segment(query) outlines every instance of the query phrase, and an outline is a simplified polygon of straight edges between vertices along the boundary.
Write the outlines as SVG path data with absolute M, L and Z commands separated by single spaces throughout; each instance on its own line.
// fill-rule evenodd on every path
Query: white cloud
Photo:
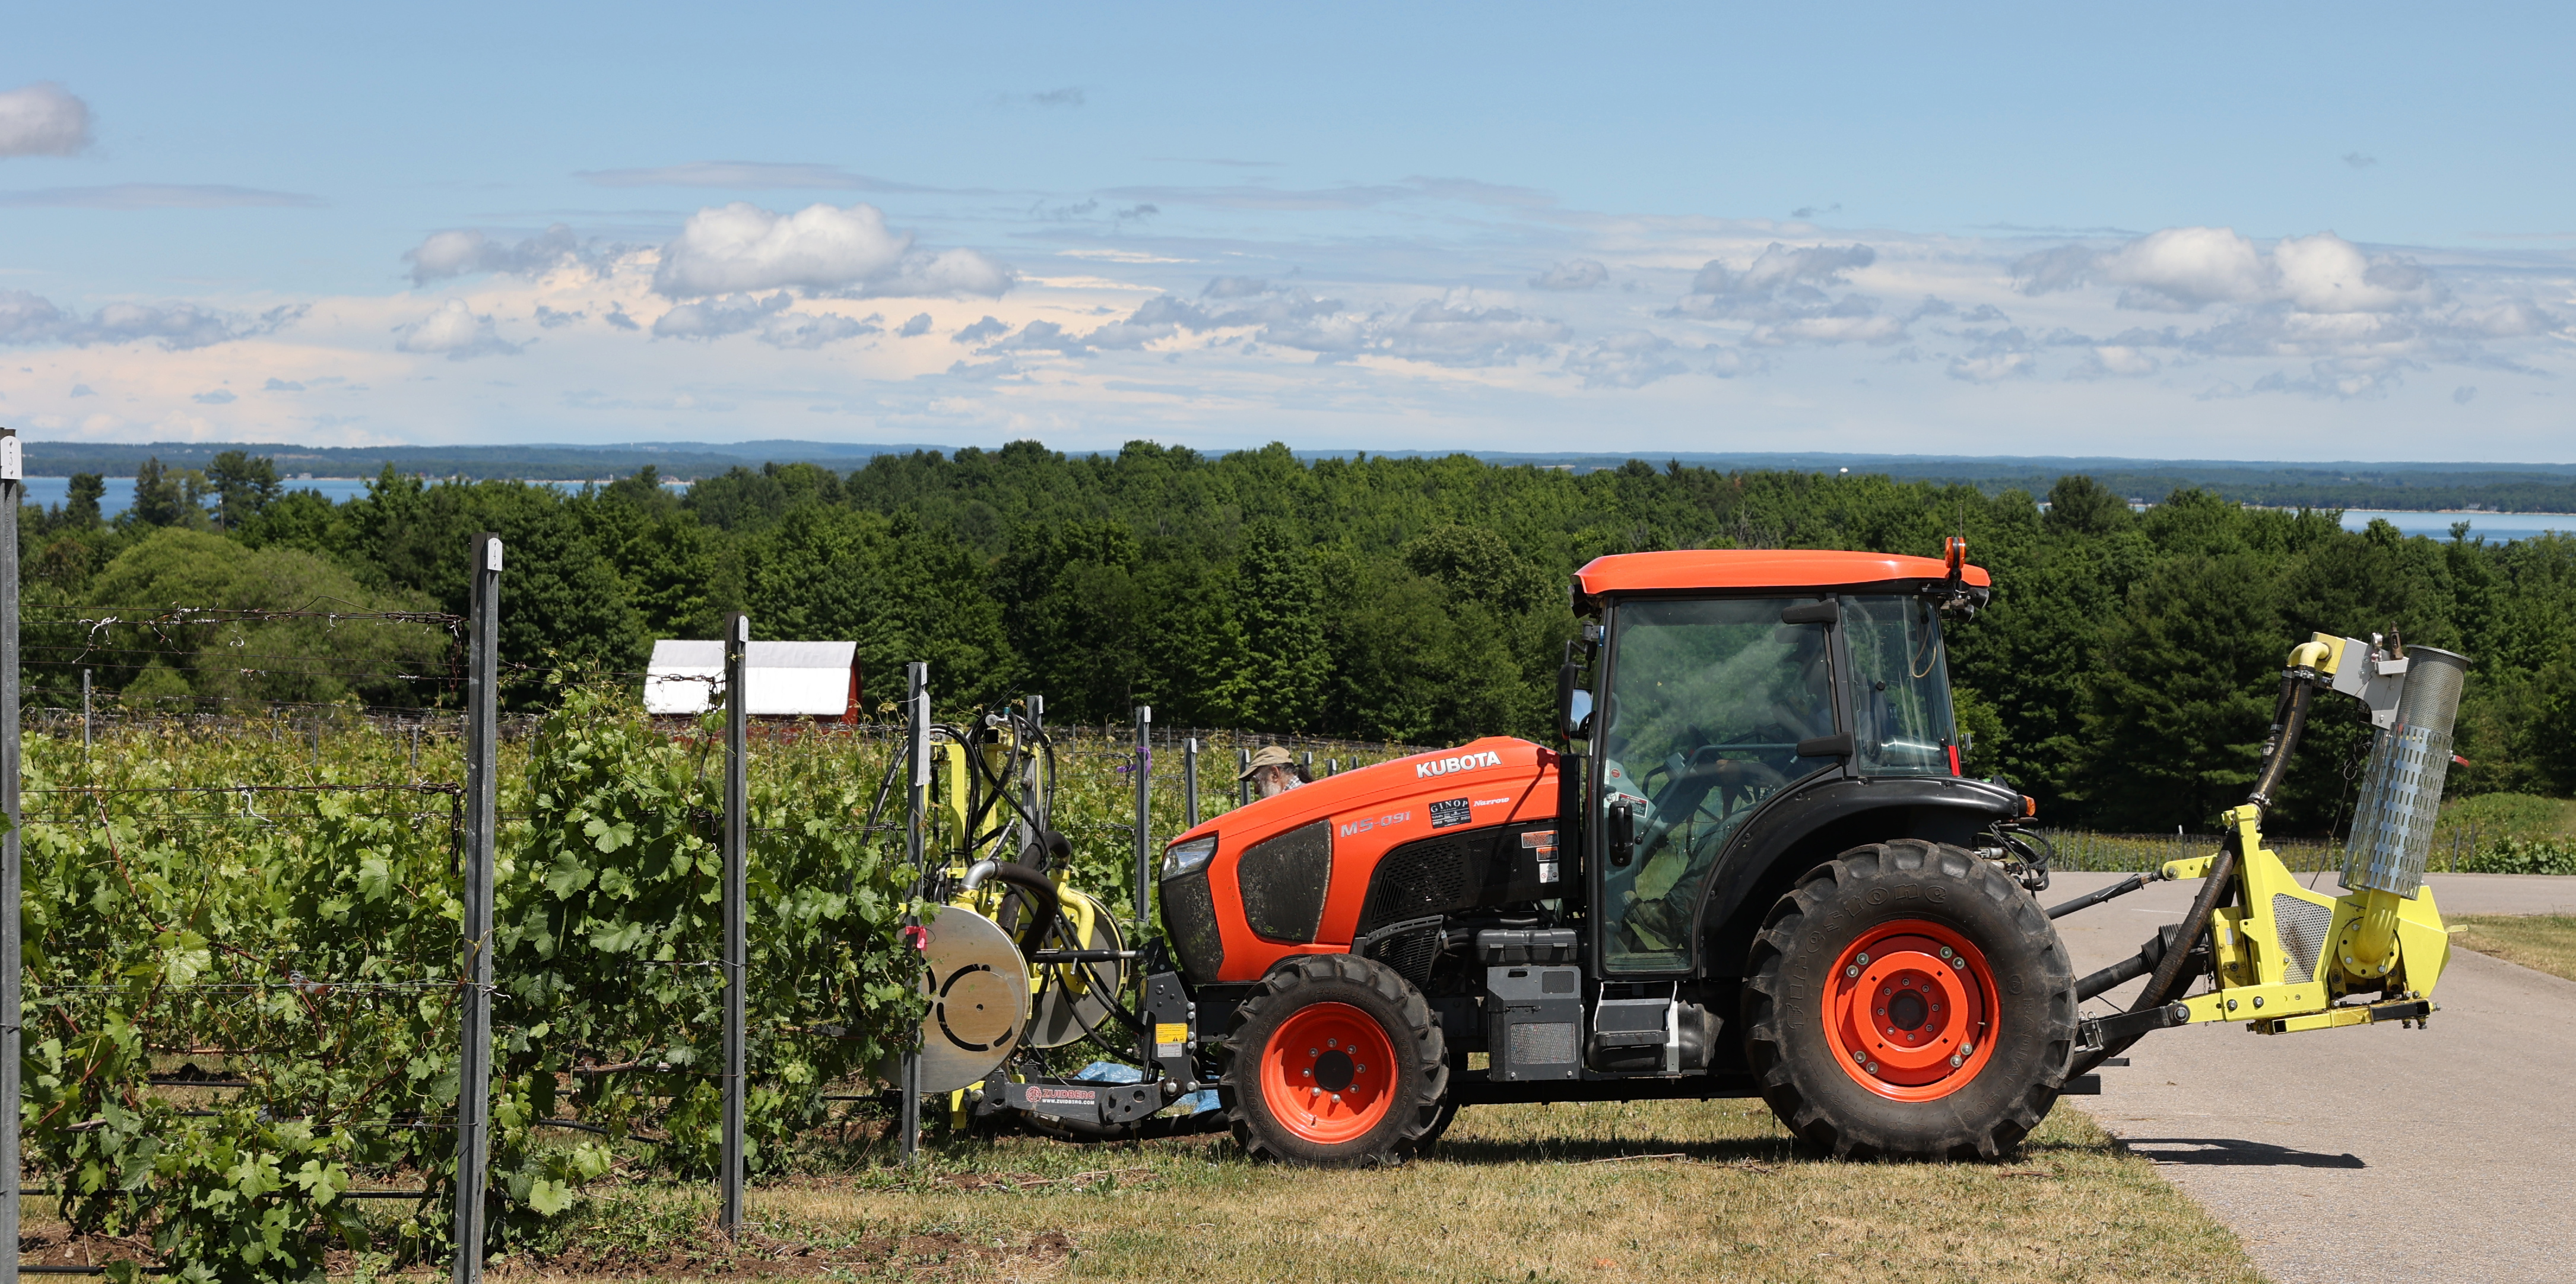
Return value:
M 882 211 L 865 203 L 842 208 L 819 203 L 787 216 L 742 202 L 698 210 L 664 251 L 652 288 L 669 298 L 686 299 L 719 294 L 790 288 L 816 293 L 912 296 L 969 294 L 997 298 L 1013 284 L 1009 270 L 968 248 L 933 251 L 916 248 L 911 235 L 888 229 Z
M 1979 342 L 1966 353 L 1949 361 L 1945 372 L 1950 378 L 1977 383 L 1992 383 L 2030 375 L 2036 369 L 2037 355 L 2034 346 L 2019 328 L 2012 328 L 1979 337 Z
M 2413 262 L 2389 256 L 2368 260 L 2355 246 L 2329 231 L 2305 237 L 2284 239 L 2275 246 L 2272 255 L 2286 300 L 2302 311 L 2323 313 L 2387 312 L 2437 303 L 2441 291 L 2430 275 Z
M 1871 247 L 1856 244 L 1843 247 L 1819 246 L 1791 249 L 1775 241 L 1741 272 L 1730 270 L 1722 260 L 1710 259 L 1696 275 L 1691 291 L 1695 294 L 1739 298 L 1770 295 L 1774 291 L 1793 286 L 1821 287 L 1841 284 L 1846 272 L 1872 265 L 1877 255 Z
M 556 222 L 540 234 L 512 242 L 496 241 L 479 230 L 449 230 L 432 233 L 421 245 L 403 254 L 416 284 L 474 274 L 501 273 L 532 277 L 566 266 L 595 266 L 604 252 L 585 249 L 568 225 Z
M 1852 294 L 1830 305 L 1756 326 L 1746 341 L 1767 347 L 1806 343 L 1819 344 L 1861 343 L 1884 346 L 1907 338 L 1906 325 L 1900 318 L 1878 315 L 1875 300 Z
M 1585 258 L 1575 258 L 1555 265 L 1531 278 L 1529 283 L 1533 288 L 1564 291 L 1586 290 L 1596 287 L 1608 279 L 1607 267 L 1596 260 Z
M 153 305 L 118 303 L 105 304 L 85 319 L 31 292 L 0 290 L 0 344 L 40 345 L 61 344 L 82 347 L 155 341 L 166 351 L 182 351 L 271 334 L 304 317 L 306 305 L 280 306 L 253 317 L 208 309 L 192 303 Z
M 420 354 L 443 354 L 453 361 L 462 361 L 484 355 L 517 355 L 523 348 L 499 337 L 493 316 L 475 314 L 463 300 L 449 299 L 423 319 L 397 328 L 396 350 Z
M 2182 227 L 2160 230 L 2103 255 L 2093 270 L 2103 280 L 2132 287 L 2121 298 L 2120 306 L 2155 310 L 2194 311 L 2213 302 L 2254 303 L 2272 296 L 2276 282 L 2274 270 L 2251 241 L 2228 228 Z
M 897 332 L 898 336 L 906 338 L 917 337 L 928 333 L 934 323 L 930 313 L 924 312 L 915 315 L 906 321 Z
M 2559 320 L 2527 299 L 2504 299 L 2483 304 L 2459 308 L 2450 319 L 2450 327 L 2462 333 L 2484 338 L 2512 338 L 2533 336 L 2548 333 L 2558 328 Z
M 91 145 L 91 117 L 86 103 L 57 84 L 46 82 L 0 92 L 0 157 L 73 156 Z
M 1586 388 L 1636 388 L 1688 370 L 1673 342 L 1646 330 L 1631 330 L 1611 334 L 1569 351 L 1565 361 L 1565 371 L 1580 376 Z
M 2089 346 L 2067 377 L 2078 379 L 2092 379 L 2142 377 L 2160 370 L 2163 362 L 2138 347 L 2110 344 Z
M 761 342 L 777 348 L 811 350 L 833 342 L 883 332 L 873 319 L 860 320 L 833 313 L 796 313 L 788 310 L 794 299 L 783 289 L 765 298 L 749 295 L 733 295 L 677 305 L 656 321 L 651 330 L 655 337 L 706 340 L 749 331 Z

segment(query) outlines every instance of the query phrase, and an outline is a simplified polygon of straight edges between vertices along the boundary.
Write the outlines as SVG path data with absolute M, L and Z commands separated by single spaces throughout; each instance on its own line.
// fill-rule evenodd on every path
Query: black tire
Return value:
M 1461 1107 L 1454 1095 L 1445 1096 L 1434 1119 L 1422 1136 L 1412 1143 L 1411 1153 L 1416 1156 L 1428 1156 L 1434 1153 L 1438 1144 L 1455 1119 Z
M 1767 1102 L 1796 1137 L 1839 1158 L 1995 1159 L 2011 1153 L 2050 1111 L 2062 1085 L 2076 1033 L 2077 1011 L 2070 960 L 2054 927 L 2032 898 L 2004 873 L 1964 850 L 1915 839 L 1860 847 L 1806 873 L 1773 908 L 1752 949 L 1743 1009 L 1747 1059 Z M 1991 978 L 1996 1007 L 1982 1068 L 1930 1100 L 1897 1100 L 1862 1083 L 1862 1072 L 1844 1067 L 1826 1027 L 1826 1004 L 1848 949 L 1876 928 L 1905 919 L 1929 923 L 1973 944 Z
M 1397 1162 L 1409 1154 L 1439 1121 L 1448 1083 L 1444 1038 L 1439 1023 L 1421 994 L 1394 971 L 1372 960 L 1343 955 L 1316 955 L 1291 959 L 1273 970 L 1253 997 L 1236 1008 L 1226 1041 L 1218 1050 L 1218 1095 L 1236 1141 L 1253 1157 L 1313 1166 L 1369 1166 Z M 1274 1038 L 1297 1015 L 1323 1004 L 1343 1004 L 1372 1022 L 1395 1053 L 1384 1113 L 1363 1134 L 1327 1143 L 1303 1135 L 1276 1115 L 1261 1085 L 1262 1061 Z

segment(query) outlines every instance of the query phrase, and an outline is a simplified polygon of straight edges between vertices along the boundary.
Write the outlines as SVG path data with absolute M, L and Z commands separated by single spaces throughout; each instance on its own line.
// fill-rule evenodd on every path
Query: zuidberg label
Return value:
M 1461 771 L 1489 767 L 1500 767 L 1502 763 L 1498 754 L 1490 750 L 1476 753 L 1450 756 L 1417 764 L 1417 778 L 1430 778 Z

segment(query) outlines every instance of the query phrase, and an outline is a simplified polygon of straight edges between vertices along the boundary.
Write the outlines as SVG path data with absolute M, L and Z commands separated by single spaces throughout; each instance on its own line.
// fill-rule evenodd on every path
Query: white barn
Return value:
M 856 722 L 860 697 L 860 678 L 855 641 L 750 641 L 746 658 L 746 714 L 755 717 L 803 717 Z M 723 641 L 657 640 L 647 671 L 645 698 L 647 712 L 655 714 L 698 714 L 715 707 L 724 686 L 724 645 Z

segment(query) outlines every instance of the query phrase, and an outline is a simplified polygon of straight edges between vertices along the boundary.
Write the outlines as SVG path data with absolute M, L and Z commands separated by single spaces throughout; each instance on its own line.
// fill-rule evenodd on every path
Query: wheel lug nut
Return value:
M 1846 968 L 1845 974 L 1847 978 L 1856 978 L 1860 972 L 1860 968 L 1856 965 L 1851 965 Z
M 1860 965 L 1865 966 L 1870 962 L 1870 956 L 1865 953 L 1858 955 L 1856 962 Z
M 1940 954 L 1945 960 L 1953 957 L 1953 951 L 1951 947 L 1943 946 L 1940 950 Z

